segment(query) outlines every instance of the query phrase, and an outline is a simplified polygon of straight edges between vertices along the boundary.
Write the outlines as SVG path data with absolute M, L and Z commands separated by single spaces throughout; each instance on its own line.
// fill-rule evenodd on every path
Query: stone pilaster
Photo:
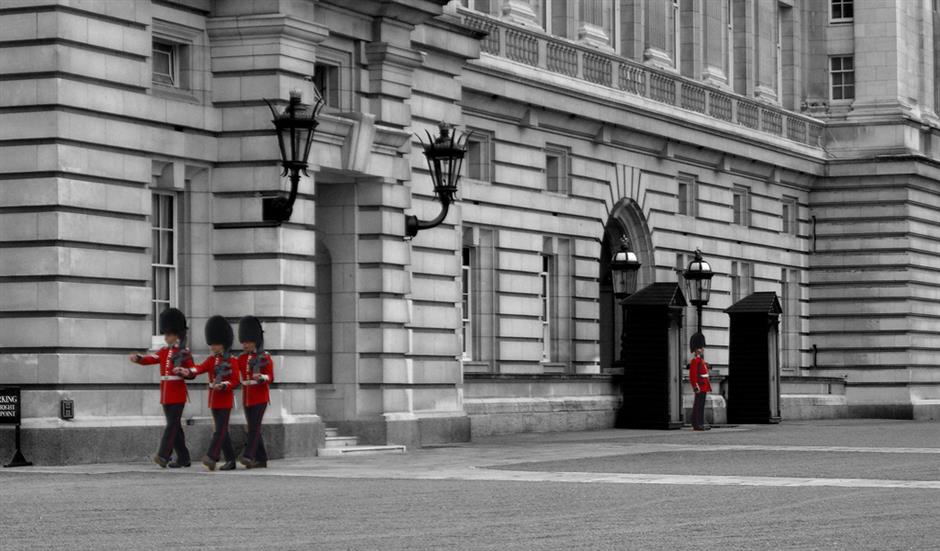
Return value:
M 218 164 L 214 167 L 211 185 L 212 257 L 212 310 L 233 320 L 250 312 L 261 319 L 265 327 L 265 345 L 275 357 L 278 381 L 286 385 L 272 392 L 271 418 L 274 423 L 307 422 L 319 426 L 314 389 L 317 370 L 311 351 L 317 350 L 315 290 L 316 286 L 314 178 L 302 176 L 291 220 L 280 224 L 262 221 L 262 197 L 287 192 L 290 182 L 281 176 L 280 157 L 269 111 L 263 99 L 284 100 L 292 89 L 301 89 L 305 103 L 311 101 L 315 92 L 307 77 L 312 76 L 317 44 L 328 36 L 327 28 L 312 21 L 312 5 L 296 6 L 300 11 L 273 1 L 256 3 L 250 11 L 238 11 L 235 3 L 206 23 L 211 42 L 213 78 L 213 101 L 221 116 L 221 130 L 218 135 Z M 316 146 L 308 159 L 311 175 L 315 173 L 318 163 Z

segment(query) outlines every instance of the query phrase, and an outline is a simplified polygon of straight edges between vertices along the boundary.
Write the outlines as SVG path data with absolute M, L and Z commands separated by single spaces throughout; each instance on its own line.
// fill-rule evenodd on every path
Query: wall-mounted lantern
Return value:
M 318 92 L 314 104 L 310 105 L 301 103 L 301 91 L 291 90 L 288 105 L 279 114 L 270 100 L 264 99 L 274 116 L 273 122 L 277 135 L 283 169 L 282 176 L 290 176 L 291 189 L 287 198 L 282 195 L 263 198 L 262 213 L 263 220 L 281 222 L 289 220 L 292 213 L 293 205 L 296 199 L 301 171 L 307 177 L 308 158 L 315 130 L 318 124 L 316 118 L 325 104 Z
M 625 235 L 621 237 L 621 242 L 619 250 L 615 252 L 611 260 L 610 265 L 614 295 L 619 299 L 623 299 L 631 295 L 636 292 L 638 280 L 638 274 L 641 264 L 635 252 L 631 250 L 629 238 Z
M 439 135 L 435 138 L 427 132 L 428 140 L 427 144 L 419 138 L 423 146 L 434 188 L 434 192 L 442 205 L 441 213 L 434 219 L 430 221 L 423 221 L 412 215 L 406 215 L 405 233 L 407 238 L 413 238 L 419 231 L 432 228 L 442 223 L 448 212 L 450 204 L 455 200 L 462 164 L 466 151 L 466 146 L 468 134 L 457 136 L 451 125 L 442 122 L 439 126 Z

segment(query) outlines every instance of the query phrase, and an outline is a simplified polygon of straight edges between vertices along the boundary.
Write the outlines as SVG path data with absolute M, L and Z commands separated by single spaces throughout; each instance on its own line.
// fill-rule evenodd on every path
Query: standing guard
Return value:
M 242 318 L 239 323 L 239 340 L 245 352 L 239 356 L 239 368 L 243 389 L 243 401 L 249 433 L 245 449 L 241 461 L 249 469 L 266 467 L 268 457 L 265 449 L 261 432 L 262 419 L 269 400 L 269 385 L 274 379 L 272 357 L 263 350 L 263 330 L 260 322 L 256 317 L 248 315 Z
M 224 317 L 216 315 L 208 319 L 205 328 L 205 337 L 212 354 L 198 366 L 191 368 L 188 379 L 203 373 L 209 372 L 209 391 L 208 400 L 214 422 L 214 431 L 207 453 L 202 462 L 208 470 L 214 471 L 221 455 L 224 454 L 226 462 L 219 470 L 226 471 L 236 469 L 235 455 L 229 432 L 229 422 L 231 411 L 234 405 L 234 390 L 239 384 L 240 379 L 237 358 L 230 354 L 234 338 L 232 327 Z
M 159 331 L 163 334 L 166 345 L 157 352 L 146 355 L 134 354 L 130 355 L 130 361 L 142 365 L 160 364 L 160 396 L 166 419 L 166 424 L 157 454 L 153 456 L 153 461 L 163 468 L 189 467 L 191 463 L 190 455 L 185 443 L 185 438 L 181 423 L 181 418 L 188 396 L 184 376 L 193 365 L 192 356 L 186 345 L 187 326 L 184 314 L 176 308 L 170 308 L 161 312 L 159 319 Z M 176 461 L 170 461 L 171 454 L 174 449 L 176 453 Z
M 704 411 L 707 395 L 711 390 L 708 366 L 704 358 L 706 342 L 703 333 L 695 333 L 690 340 L 690 349 L 694 356 L 690 363 L 689 379 L 694 393 L 691 424 L 694 431 L 711 430 L 704 423 Z

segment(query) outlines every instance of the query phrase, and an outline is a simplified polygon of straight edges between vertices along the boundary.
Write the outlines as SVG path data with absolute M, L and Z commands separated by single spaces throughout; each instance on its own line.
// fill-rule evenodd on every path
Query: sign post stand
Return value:
M 20 390 L 18 387 L 8 387 L 4 388 L 0 388 L 0 424 L 15 424 L 15 452 L 12 458 L 8 464 L 2 465 L 5 467 L 15 467 L 30 466 L 33 464 L 26 460 L 21 450 L 21 413 Z

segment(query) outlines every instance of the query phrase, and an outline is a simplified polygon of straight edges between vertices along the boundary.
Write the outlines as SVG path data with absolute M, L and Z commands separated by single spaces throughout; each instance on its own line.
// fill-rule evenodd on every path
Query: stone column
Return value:
M 621 50 L 621 55 L 635 61 L 643 61 L 645 46 L 645 31 L 646 3 L 642 0 L 623 0 L 620 12 L 620 29 L 622 34 L 620 38 Z
M 703 24 L 703 11 L 708 3 L 702 3 L 691 0 L 682 0 L 680 6 L 680 37 L 679 44 L 680 50 L 679 57 L 681 74 L 691 78 L 700 78 L 703 73 L 703 52 L 705 48 L 705 38 Z M 712 2 L 712 10 L 718 4 Z
M 902 27 L 901 12 L 904 2 L 884 2 L 856 10 L 854 14 L 854 33 L 856 37 L 865 37 L 854 42 L 856 93 L 851 117 L 865 117 L 899 113 L 901 109 L 901 88 L 910 76 L 904 73 L 899 58 L 899 50 L 905 41 L 899 34 Z
M 725 38 L 727 33 L 724 19 L 727 12 L 725 5 L 729 0 L 725 0 L 721 2 L 705 2 L 701 4 L 702 30 L 701 47 L 702 57 L 702 67 L 700 72 L 696 71 L 702 80 L 711 84 L 721 86 L 730 86 L 730 80 L 725 68 L 726 61 Z
M 674 49 L 671 43 L 674 39 L 674 32 L 670 25 L 670 13 L 673 8 L 671 2 L 665 0 L 646 3 L 644 22 L 644 42 L 643 57 L 645 62 L 658 67 L 674 70 L 675 66 L 672 51 Z
M 502 9 L 502 18 L 519 25 L 542 28 L 541 18 L 543 11 L 543 6 L 541 6 L 541 2 L 546 0 L 503 0 Z
M 613 52 L 612 41 L 613 6 L 609 1 L 601 0 L 580 0 L 579 10 L 578 41 L 586 45 Z
M 772 102 L 778 102 L 777 85 L 777 64 L 778 4 L 775 0 L 770 2 L 757 1 L 753 5 L 755 16 L 757 32 L 754 37 L 756 62 L 755 67 L 754 96 L 760 99 Z
M 755 93 L 756 65 L 756 37 L 753 32 L 755 16 L 755 0 L 730 0 L 733 4 L 733 59 L 734 65 L 732 79 L 735 92 L 752 97 Z

